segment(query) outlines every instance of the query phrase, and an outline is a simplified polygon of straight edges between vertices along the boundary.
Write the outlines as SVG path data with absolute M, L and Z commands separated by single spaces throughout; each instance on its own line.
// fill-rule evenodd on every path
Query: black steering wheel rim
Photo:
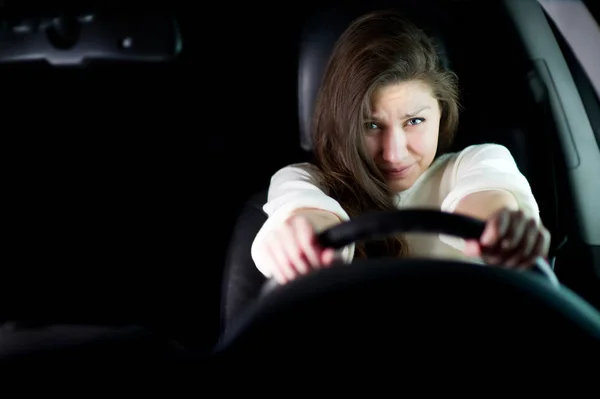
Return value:
M 430 209 L 410 209 L 368 213 L 357 217 L 349 221 L 338 224 L 320 233 L 317 238 L 321 246 L 337 249 L 358 241 L 376 239 L 399 233 L 420 233 L 443 234 L 459 237 L 465 239 L 478 239 L 482 234 L 485 228 L 485 223 L 480 220 L 463 215 Z M 534 270 L 546 276 L 555 287 L 559 288 L 560 284 L 547 261 L 540 257 L 535 260 Z
M 485 227 L 485 223 L 481 221 L 467 216 L 451 213 L 428 209 L 411 209 L 368 213 L 358 216 L 349 221 L 338 224 L 326 230 L 319 234 L 318 240 L 322 246 L 338 249 L 358 241 L 380 238 L 399 233 L 434 233 L 451 235 L 467 239 L 475 239 L 480 237 Z
M 423 287 L 421 295 L 431 295 L 431 300 L 451 299 L 447 297 L 451 289 L 441 294 L 425 284 L 434 280 L 451 286 L 463 278 L 469 281 L 474 293 L 495 286 L 495 290 L 505 289 L 539 304 L 549 309 L 566 324 L 570 324 L 594 339 L 600 344 L 600 313 L 583 299 L 566 287 L 556 290 L 545 277 L 534 273 L 525 273 L 459 261 L 416 258 L 397 259 L 389 258 L 356 260 L 351 264 L 319 270 L 300 277 L 270 292 L 255 303 L 249 309 L 221 338 L 216 348 L 216 353 L 246 342 L 247 335 L 251 335 L 270 323 L 272 317 L 279 317 L 291 309 L 295 309 L 310 301 L 316 303 L 323 297 L 331 297 L 344 292 L 359 292 L 363 285 L 383 286 L 393 282 L 408 281 L 398 289 L 405 288 L 411 284 Z M 469 286 L 466 291 L 464 285 L 461 293 L 453 292 L 458 295 L 469 295 Z M 473 296 L 473 301 L 478 301 L 477 297 Z

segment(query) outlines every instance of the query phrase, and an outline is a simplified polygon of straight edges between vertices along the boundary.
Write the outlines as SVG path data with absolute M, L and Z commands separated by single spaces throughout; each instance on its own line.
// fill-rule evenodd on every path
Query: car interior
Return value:
M 205 15 L 184 2 L 130 7 L 118 2 L 86 2 L 74 9 L 57 3 L 39 9 L 8 0 L 0 5 L 0 79 L 5 100 L 3 118 L 6 139 L 9 252 L 0 331 L 0 361 L 13 367 L 46 367 L 60 360 L 71 365 L 107 363 L 114 369 L 143 365 L 162 368 L 171 362 L 207 366 L 226 372 L 243 369 L 259 358 L 274 365 L 322 355 L 322 360 L 409 355 L 464 352 L 470 347 L 496 358 L 512 356 L 524 347 L 539 362 L 565 357 L 593 359 L 600 347 L 600 218 L 595 211 L 600 190 L 600 145 L 598 97 L 556 26 L 536 0 L 398 0 L 352 1 L 330 0 L 315 4 L 292 2 L 276 7 L 266 2 L 221 6 Z M 265 280 L 250 258 L 250 244 L 266 218 L 263 208 L 271 175 L 286 164 L 311 160 L 310 120 L 318 88 L 335 40 L 354 18 L 376 8 L 398 8 L 433 37 L 446 65 L 458 75 L 461 88 L 461 117 L 454 150 L 489 141 L 506 146 L 529 181 L 540 208 L 541 219 L 552 235 L 549 262 L 562 286 L 558 291 L 538 274 L 515 275 L 490 268 L 476 270 L 458 262 L 384 259 L 348 267 L 344 273 L 317 273 L 260 301 L 259 294 Z M 303 342 L 280 339 L 299 336 L 308 323 L 328 333 Z M 462 233 L 468 228 L 457 219 L 444 224 L 433 217 L 432 227 Z M 523 340 L 511 333 L 516 326 L 534 338 Z
M 463 101 L 464 110 L 455 148 L 457 152 L 471 144 L 494 142 L 509 148 L 522 172 L 529 180 L 540 207 L 541 218 L 552 234 L 550 261 L 559 275 L 568 279 L 571 273 L 583 273 L 585 267 L 589 276 L 594 276 L 594 262 L 589 260 L 586 267 L 580 257 L 574 258 L 567 243 L 576 244 L 570 219 L 572 208 L 564 175 L 560 171 L 566 168 L 558 133 L 545 95 L 536 91 L 542 80 L 533 65 L 529 64 L 527 50 L 511 25 L 506 5 L 498 3 L 493 23 L 485 19 L 485 28 L 474 22 L 482 10 L 467 2 L 460 6 L 455 2 L 443 4 L 451 8 L 431 8 L 429 3 L 403 2 L 403 10 L 433 36 L 447 63 L 461 78 L 465 93 Z M 350 336 L 355 340 L 357 335 L 369 343 L 377 338 L 384 341 L 386 351 L 374 351 L 389 356 L 393 341 L 401 341 L 401 334 L 395 329 L 388 337 L 378 329 L 366 331 L 361 327 L 373 325 L 394 310 L 381 304 L 393 302 L 392 308 L 409 301 L 410 288 L 400 286 L 396 280 L 393 286 L 383 285 L 353 290 L 336 280 L 324 287 L 318 279 L 302 286 L 314 303 L 300 293 L 302 306 L 290 304 L 288 308 L 273 310 L 269 301 L 260 301 L 258 311 L 234 334 L 241 346 L 251 354 L 251 358 L 280 353 L 272 348 L 283 345 L 277 337 L 297 337 L 303 323 L 318 325 L 336 337 L 336 344 L 319 336 L 307 346 L 295 344 L 296 352 L 286 346 L 285 356 L 331 352 L 341 340 L 341 352 L 353 347 L 353 356 L 360 350 L 339 338 L 343 331 L 361 331 Z M 323 71 L 335 40 L 352 19 L 374 7 L 386 7 L 391 5 L 378 3 L 365 6 L 346 7 L 343 12 L 338 8 L 317 12 L 305 23 L 300 40 L 298 93 L 300 144 L 310 154 L 310 134 L 309 129 L 312 107 Z M 266 218 L 261 206 L 266 202 L 266 189 L 250 198 L 237 223 L 229 249 L 224 279 L 223 316 L 226 325 L 235 323 L 235 318 L 254 306 L 265 280 L 250 260 L 250 246 L 255 235 Z M 497 43 L 492 36 L 486 38 L 487 47 L 495 50 L 487 53 L 468 40 L 469 32 L 486 30 L 501 32 Z M 435 284 L 433 274 L 427 274 L 426 284 L 434 284 L 436 294 L 448 301 L 443 289 Z M 506 294 L 494 296 L 506 309 L 510 298 Z M 328 303 L 328 295 L 345 302 L 344 306 Z M 466 293 L 469 289 L 454 281 L 452 288 Z M 436 308 L 442 315 L 435 313 L 437 322 L 445 314 L 458 315 L 448 310 L 443 312 Z M 598 292 L 594 283 L 585 291 L 589 294 Z M 523 328 L 525 323 L 516 321 L 517 315 L 513 311 L 511 322 L 516 322 Z M 361 305 L 368 309 L 367 316 L 358 311 Z M 535 320 L 536 329 L 545 324 L 539 319 Z M 583 281 L 573 282 L 583 292 Z M 518 305 L 520 310 L 526 308 L 521 298 Z M 477 322 L 479 327 L 485 323 L 481 317 Z M 335 322 L 326 323 L 336 313 Z M 528 308 L 527 314 L 540 314 Z M 360 297 L 360 303 L 348 304 Z M 511 54 L 507 57 L 498 58 L 499 54 Z M 273 302 L 280 303 L 286 301 L 278 298 Z M 573 259 L 577 259 L 580 265 L 573 265 Z M 345 279 L 353 280 L 349 272 Z M 414 290 L 424 290 L 423 284 Z M 470 335 L 470 344 L 476 340 Z M 398 310 L 399 318 L 405 315 Z M 422 311 L 429 308 L 423 304 Z M 236 346 L 227 340 L 227 345 Z M 479 294 L 472 297 L 484 298 Z M 342 313 L 348 309 L 351 314 Z M 420 7 L 428 7 L 426 12 Z

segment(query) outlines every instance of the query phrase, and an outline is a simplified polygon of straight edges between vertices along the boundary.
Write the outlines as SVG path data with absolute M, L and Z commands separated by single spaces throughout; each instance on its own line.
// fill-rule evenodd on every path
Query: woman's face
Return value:
M 441 112 L 438 102 L 433 96 L 430 87 L 422 81 L 413 80 L 382 87 L 375 91 L 371 99 L 371 119 L 367 120 L 365 141 L 367 151 L 385 178 L 388 185 L 392 191 L 399 192 L 410 188 L 417 179 L 431 164 L 436 154 L 438 139 Z

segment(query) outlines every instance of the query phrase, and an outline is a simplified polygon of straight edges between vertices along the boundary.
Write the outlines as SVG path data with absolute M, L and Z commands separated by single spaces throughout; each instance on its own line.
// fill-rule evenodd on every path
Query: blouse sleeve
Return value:
M 266 262 L 262 244 L 268 233 L 280 226 L 289 218 L 294 211 L 304 208 L 314 208 L 332 212 L 343 221 L 350 220 L 349 216 L 339 203 L 325 193 L 318 183 L 319 171 L 315 166 L 307 163 L 288 165 L 279 170 L 272 176 L 268 190 L 267 201 L 263 208 L 268 217 L 254 239 L 251 249 L 251 256 L 258 270 L 267 277 L 271 277 L 272 273 Z M 349 245 L 342 250 L 342 257 L 347 263 L 352 260 L 354 253 L 354 245 Z
M 468 195 L 476 192 L 492 190 L 502 190 L 511 193 L 515 198 L 519 207 L 529 216 L 540 222 L 538 205 L 534 197 L 529 183 L 518 167 L 510 152 L 506 147 L 496 144 L 475 145 L 465 148 L 458 156 L 451 172 L 451 188 L 441 205 L 441 211 L 453 212 L 460 201 Z M 446 236 L 441 236 L 442 241 L 459 249 L 464 245 L 464 241 L 450 238 Z

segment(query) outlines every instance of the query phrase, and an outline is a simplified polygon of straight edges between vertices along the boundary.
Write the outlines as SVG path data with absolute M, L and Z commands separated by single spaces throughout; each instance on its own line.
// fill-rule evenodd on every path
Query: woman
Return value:
M 338 255 L 347 263 L 356 257 L 389 256 L 411 256 L 460 259 L 522 269 L 530 267 L 537 256 L 547 256 L 550 239 L 549 232 L 540 224 L 538 207 L 527 181 L 519 171 L 512 156 L 505 147 L 494 144 L 473 145 L 457 153 L 448 153 L 458 122 L 458 93 L 456 76 L 444 68 L 431 40 L 419 29 L 392 11 L 376 11 L 355 20 L 338 40 L 328 65 L 316 104 L 313 125 L 315 162 L 287 166 L 273 174 L 264 210 L 269 217 L 253 241 L 252 256 L 257 267 L 265 276 L 284 283 L 313 270 L 331 265 Z M 481 239 L 467 241 L 441 235 L 410 234 L 386 239 L 372 245 L 360 243 L 350 245 L 337 254 L 330 248 L 321 248 L 315 239 L 318 232 L 365 212 L 408 208 L 428 208 L 470 216 L 487 222 Z

